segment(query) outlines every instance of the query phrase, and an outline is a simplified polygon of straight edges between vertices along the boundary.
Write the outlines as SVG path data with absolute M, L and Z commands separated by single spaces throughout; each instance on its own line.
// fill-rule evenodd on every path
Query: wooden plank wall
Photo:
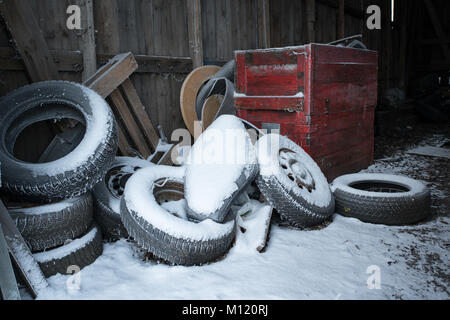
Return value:
M 182 57 L 190 57 L 186 0 L 94 0 L 94 15 L 97 54 L 116 54 L 130 51 L 136 55 L 152 55 Z M 201 0 L 201 17 L 204 60 L 205 64 L 221 64 L 233 58 L 233 50 L 258 48 L 258 0 Z M 162 126 L 168 137 L 175 128 L 184 127 L 179 108 L 179 93 L 186 73 L 165 73 L 139 72 L 132 75 L 132 80 L 154 124 Z M 80 55 L 82 36 L 82 31 L 68 30 L 65 25 L 67 17 L 66 10 L 69 5 L 80 3 L 81 0 L 29 0 L 51 52 L 70 52 Z M 269 6 L 271 47 L 304 44 L 307 39 L 306 0 L 271 0 Z M 326 43 L 337 39 L 337 1 L 317 0 L 315 7 L 315 42 Z M 0 96 L 29 82 L 24 70 L 0 70 Z M 345 36 L 363 33 L 365 20 L 345 13 Z M 0 20 L 0 51 L 5 48 L 14 53 L 13 45 L 6 27 Z M 81 82 L 80 66 L 75 66 L 69 71 L 60 71 L 61 79 Z M 345 4 L 363 12 L 367 5 L 382 0 L 345 0 Z M 376 50 L 379 43 L 373 32 L 368 38 L 372 37 L 376 40 L 368 46 Z

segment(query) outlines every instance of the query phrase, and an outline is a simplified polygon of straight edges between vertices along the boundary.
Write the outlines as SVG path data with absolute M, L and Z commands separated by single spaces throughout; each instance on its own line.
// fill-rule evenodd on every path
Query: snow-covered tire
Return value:
M 415 223 L 426 218 L 430 215 L 430 191 L 424 184 L 416 180 L 402 176 L 383 174 L 371 174 L 363 173 L 361 174 L 352 174 L 340 176 L 333 181 L 331 185 L 336 201 L 336 212 L 344 216 L 353 217 L 365 222 L 390 225 L 402 225 Z
M 39 253 L 35 253 L 34 256 L 45 276 L 48 277 L 55 275 L 59 273 L 64 275 L 71 274 L 79 268 L 79 270 L 92 263 L 103 253 L 103 244 L 100 230 L 93 224 L 90 229 L 83 236 L 72 241 L 60 247 Z
M 51 202 L 75 197 L 83 194 L 92 189 L 94 185 L 102 179 L 114 159 L 116 153 L 118 140 L 116 123 L 112 112 L 105 100 L 92 90 L 79 84 L 63 81 L 49 81 L 36 83 L 17 89 L 0 100 L 0 139 L 1 191 L 23 201 L 38 202 Z M 68 118 L 77 120 L 82 123 L 86 128 L 84 136 L 80 143 L 72 152 L 57 160 L 46 163 L 28 163 L 15 158 L 13 150 L 17 138 L 22 131 L 31 124 L 41 121 Z
M 30 204 L 19 204 L 20 208 L 9 208 L 9 212 L 18 229 L 30 248 L 32 252 L 54 248 L 64 244 L 67 240 L 71 240 L 83 234 L 91 226 L 93 217 L 93 203 L 91 193 L 87 193 L 81 196 L 46 205 L 28 206 Z
M 250 136 L 246 130 L 244 124 L 238 117 L 231 115 L 221 115 L 205 130 L 192 147 L 186 164 L 186 174 L 185 178 L 186 192 L 186 198 L 188 206 L 187 216 L 200 221 L 208 218 L 220 223 L 233 216 L 228 217 L 229 210 L 233 201 L 246 186 L 253 181 L 259 171 L 256 156 L 256 152 Z
M 258 139 L 257 150 L 260 173 L 256 179 L 257 185 L 263 195 L 279 213 L 281 218 L 294 227 L 312 227 L 322 223 L 334 213 L 334 199 L 326 179 L 318 166 L 314 161 L 302 148 L 286 137 L 275 134 L 268 134 Z
M 111 167 L 107 172 L 104 179 L 96 185 L 93 190 L 94 202 L 94 217 L 102 232 L 103 238 L 112 241 L 122 238 L 127 238 L 128 234 L 122 223 L 120 215 L 120 200 L 122 197 L 126 182 L 133 173 L 142 168 L 155 165 L 148 161 L 137 158 L 127 157 L 116 157 Z
M 174 199 L 182 199 L 184 192 L 184 181 L 185 167 L 178 167 L 156 166 L 139 170 L 129 180 L 125 188 L 125 192 L 121 202 L 121 214 L 123 223 L 129 234 L 140 246 L 157 257 L 173 264 L 184 265 L 198 265 L 216 260 L 224 255 L 230 247 L 235 235 L 235 220 L 220 224 L 208 219 L 201 222 L 189 221 L 186 217 L 182 218 L 178 217 L 161 207 L 158 200 L 166 198 L 168 194 Z
M 226 220 L 230 219 L 234 219 L 235 217 L 230 215 L 230 209 L 233 203 L 236 199 L 249 184 L 254 181 L 258 174 L 259 170 L 257 165 L 252 165 L 244 168 L 244 169 L 239 178 L 235 181 L 237 188 L 229 197 L 224 200 L 222 206 L 213 213 L 207 217 L 199 213 L 192 209 L 188 205 L 187 209 L 187 213 L 190 218 L 200 221 L 208 218 L 220 223 Z

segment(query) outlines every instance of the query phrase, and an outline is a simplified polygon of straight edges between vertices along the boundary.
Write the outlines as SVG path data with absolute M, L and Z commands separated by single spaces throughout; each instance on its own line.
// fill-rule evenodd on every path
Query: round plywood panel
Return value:
M 222 95 L 211 95 L 205 102 L 203 106 L 202 113 L 202 124 L 203 130 L 206 130 L 211 124 L 213 122 L 216 115 L 219 109 L 224 98 Z
M 194 135 L 194 122 L 198 120 L 195 110 L 196 97 L 201 86 L 205 80 L 211 77 L 216 74 L 220 67 L 216 66 L 203 66 L 195 69 L 188 75 L 183 83 L 181 90 L 180 97 L 180 105 L 182 116 L 186 126 L 191 134 Z

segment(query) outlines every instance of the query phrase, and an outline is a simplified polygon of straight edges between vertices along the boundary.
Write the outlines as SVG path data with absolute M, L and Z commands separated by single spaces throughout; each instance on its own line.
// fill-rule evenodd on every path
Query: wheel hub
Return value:
M 132 175 L 136 171 L 140 169 L 141 167 L 118 166 L 112 168 L 107 174 L 105 180 L 107 184 L 107 187 L 110 193 L 115 197 L 119 199 L 123 196 L 125 186 L 128 180 Z
M 295 152 L 289 149 L 280 149 L 279 154 L 279 162 L 281 167 L 283 171 L 291 181 L 295 182 L 298 188 L 302 189 L 306 189 L 310 194 L 315 188 L 315 182 L 310 172 L 304 165 L 304 164 L 298 161 Z

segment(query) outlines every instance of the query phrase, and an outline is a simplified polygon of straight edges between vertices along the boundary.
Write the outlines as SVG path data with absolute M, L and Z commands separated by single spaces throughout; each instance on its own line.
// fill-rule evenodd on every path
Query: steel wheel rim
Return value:
M 279 150 L 279 163 L 283 173 L 293 182 L 295 183 L 298 189 L 304 189 L 311 193 L 315 188 L 315 182 L 313 177 L 310 171 L 306 168 L 304 164 L 298 161 L 296 152 L 286 148 L 284 148 Z

